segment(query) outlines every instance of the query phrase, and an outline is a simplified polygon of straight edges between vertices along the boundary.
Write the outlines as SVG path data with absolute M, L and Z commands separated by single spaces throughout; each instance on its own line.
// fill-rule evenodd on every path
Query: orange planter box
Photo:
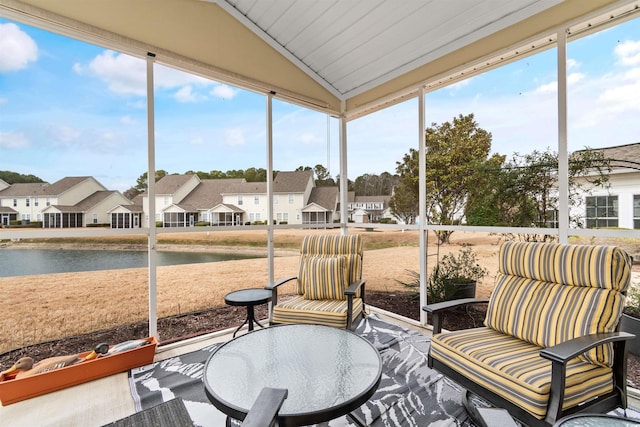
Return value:
M 15 374 L 9 374 L 5 380 L 0 382 L 0 401 L 3 406 L 82 383 L 125 371 L 137 367 L 149 364 L 153 362 L 157 341 L 154 337 L 147 338 L 149 344 L 138 348 L 84 362 L 74 365 L 19 379 L 15 379 Z M 85 352 L 78 355 L 82 358 L 91 352 Z

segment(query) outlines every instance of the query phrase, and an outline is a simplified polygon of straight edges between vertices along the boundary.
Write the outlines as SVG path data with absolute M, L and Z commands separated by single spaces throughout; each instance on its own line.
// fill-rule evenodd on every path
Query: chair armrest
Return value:
M 241 426 L 248 427 L 268 427 L 274 425 L 278 413 L 281 407 L 288 395 L 288 389 L 281 389 L 265 387 L 260 392 L 253 405 L 244 420 Z
M 442 328 L 440 314 L 450 309 L 475 304 L 485 304 L 489 302 L 489 299 L 483 298 L 466 298 L 462 299 L 452 300 L 427 305 L 422 307 L 422 310 L 433 315 L 433 333 L 440 333 Z
M 422 307 L 422 310 L 432 314 L 436 314 L 440 312 L 454 308 L 473 304 L 488 303 L 490 299 L 482 298 L 463 298 L 465 299 L 460 299 L 441 302 L 427 305 Z
M 581 354 L 595 347 L 609 343 L 614 343 L 614 356 L 614 386 L 621 387 L 621 391 L 624 407 L 626 407 L 626 352 L 625 347 L 626 341 L 636 336 L 625 332 L 608 333 L 593 334 L 566 341 L 555 346 L 549 347 L 540 351 L 540 356 L 551 361 L 551 380 L 546 421 L 551 425 L 560 417 L 564 400 L 566 377 L 567 362 Z M 617 369 L 622 370 L 616 374 Z
M 269 290 L 273 290 L 279 286 L 283 284 L 292 280 L 297 279 L 296 275 L 291 277 L 288 277 L 280 280 L 271 284 L 265 286 L 264 289 Z
M 591 349 L 601 345 L 613 342 L 634 339 L 635 335 L 624 332 L 615 332 L 611 333 L 607 333 L 593 334 L 576 338 L 542 350 L 541 349 L 540 356 L 552 361 L 566 364 L 566 362 Z
M 355 294 L 359 288 L 363 286 L 366 282 L 362 280 L 359 280 L 349 285 L 349 286 L 344 292 L 345 295 L 355 295 Z

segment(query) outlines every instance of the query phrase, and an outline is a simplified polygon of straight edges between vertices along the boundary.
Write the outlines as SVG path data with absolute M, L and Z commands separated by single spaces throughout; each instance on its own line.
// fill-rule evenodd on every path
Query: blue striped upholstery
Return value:
M 547 413 L 551 376 L 551 361 L 540 357 L 540 350 L 584 335 L 615 331 L 624 305 L 624 295 L 630 284 L 631 258 L 618 247 L 538 243 L 506 242 L 500 248 L 497 281 L 488 306 L 485 327 L 433 335 L 431 345 L 431 356 L 478 384 L 531 413 L 536 418 L 543 419 Z M 609 344 L 594 349 L 570 361 L 567 366 L 565 397 L 562 403 L 564 409 L 613 391 L 613 347 Z

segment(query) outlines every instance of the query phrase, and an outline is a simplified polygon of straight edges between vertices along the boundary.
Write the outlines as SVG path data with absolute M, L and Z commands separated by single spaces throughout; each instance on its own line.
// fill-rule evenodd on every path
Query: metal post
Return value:
M 420 256 L 419 260 L 420 264 L 420 307 L 427 305 L 427 247 L 426 210 L 426 157 L 425 124 L 425 99 L 426 93 L 424 87 L 422 87 L 418 98 L 418 132 L 419 154 L 419 204 Z M 423 325 L 427 323 L 427 313 L 420 309 L 420 321 Z
M 347 234 L 348 215 L 348 184 L 347 161 L 347 127 L 346 118 L 344 111 L 346 106 L 344 100 L 342 103 L 342 113 L 339 118 L 339 139 L 340 161 L 340 212 L 341 232 L 342 236 Z
M 267 228 L 268 260 L 268 280 L 269 284 L 274 283 L 274 237 L 273 214 L 273 98 L 274 92 L 267 94 L 266 119 L 267 159 L 267 191 L 268 205 L 267 218 L 268 224 Z M 268 312 L 271 313 L 271 308 Z
M 569 217 L 568 149 L 567 134 L 567 82 L 566 51 L 567 43 L 566 30 L 563 28 L 557 31 L 557 53 L 558 93 L 558 216 L 559 238 L 559 243 L 568 243 Z
M 159 340 L 157 325 L 157 273 L 156 269 L 157 261 L 156 245 L 157 237 L 156 223 L 155 178 L 155 136 L 154 129 L 155 125 L 154 118 L 154 80 L 153 67 L 155 54 L 148 53 L 147 58 L 147 113 L 148 135 L 148 168 L 147 191 L 149 204 L 148 208 L 149 216 L 148 257 L 149 293 L 149 335 L 155 337 Z

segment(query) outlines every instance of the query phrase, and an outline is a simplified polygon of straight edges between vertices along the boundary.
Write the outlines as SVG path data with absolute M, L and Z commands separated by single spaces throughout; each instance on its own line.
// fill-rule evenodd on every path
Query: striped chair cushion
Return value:
M 347 324 L 347 300 L 310 300 L 306 299 L 302 296 L 297 296 L 288 301 L 280 303 L 274 307 L 272 319 L 274 323 L 295 323 L 318 324 L 333 326 L 340 328 L 346 328 Z M 353 319 L 357 318 L 362 311 L 362 299 L 358 298 L 353 298 Z
M 304 238 L 300 251 L 301 255 L 337 255 L 362 254 L 363 250 L 363 241 L 360 235 L 354 234 L 345 236 L 339 235 L 309 235 Z
M 626 292 L 630 284 L 631 264 L 631 259 L 627 253 L 618 247 L 545 243 L 507 242 L 501 246 L 499 256 L 499 271 L 504 274 L 529 278 L 552 283 L 556 283 L 574 286 L 603 288 Z
M 604 289 L 567 286 L 514 276 L 499 275 L 487 311 L 485 325 L 505 334 L 511 335 L 532 344 L 543 347 L 549 347 L 576 337 L 603 332 L 611 332 L 615 330 L 624 305 L 624 297 L 616 291 Z M 584 355 L 586 361 L 612 367 L 612 345 L 596 347 Z
M 579 336 L 597 333 L 615 331 L 624 305 L 624 296 L 619 292 L 628 289 L 630 276 L 630 259 L 626 253 L 615 247 L 601 246 L 566 245 L 561 244 L 508 242 L 502 245 L 499 256 L 500 272 L 488 307 L 485 325 L 503 333 L 508 334 L 538 346 L 549 347 Z M 608 344 L 592 350 L 582 356 L 584 360 L 604 366 L 612 366 L 612 346 Z
M 304 258 L 301 263 L 299 279 L 303 290 L 303 295 L 305 299 L 316 300 L 326 299 L 333 300 L 339 300 L 346 299 L 344 292 L 349 283 L 347 281 L 348 273 L 344 256 L 322 257 L 315 257 L 309 256 Z
M 346 236 L 336 235 L 307 235 L 303 240 L 300 252 L 300 270 L 298 276 L 297 294 L 304 295 L 304 289 L 300 279 L 305 258 L 310 257 L 330 257 L 340 255 L 345 256 L 346 263 L 348 267 L 348 284 L 354 283 L 362 278 L 363 241 L 361 235 L 350 235 Z M 355 295 L 360 297 L 360 291 Z
M 539 356 L 540 347 L 485 327 L 444 333 L 432 336 L 430 354 L 436 359 L 449 366 L 475 382 L 519 406 L 541 419 L 546 415 L 549 396 L 551 376 L 551 362 Z M 613 391 L 613 377 L 611 368 L 591 364 L 577 358 L 570 361 L 567 366 L 567 379 L 563 409 L 569 408 L 594 397 Z

